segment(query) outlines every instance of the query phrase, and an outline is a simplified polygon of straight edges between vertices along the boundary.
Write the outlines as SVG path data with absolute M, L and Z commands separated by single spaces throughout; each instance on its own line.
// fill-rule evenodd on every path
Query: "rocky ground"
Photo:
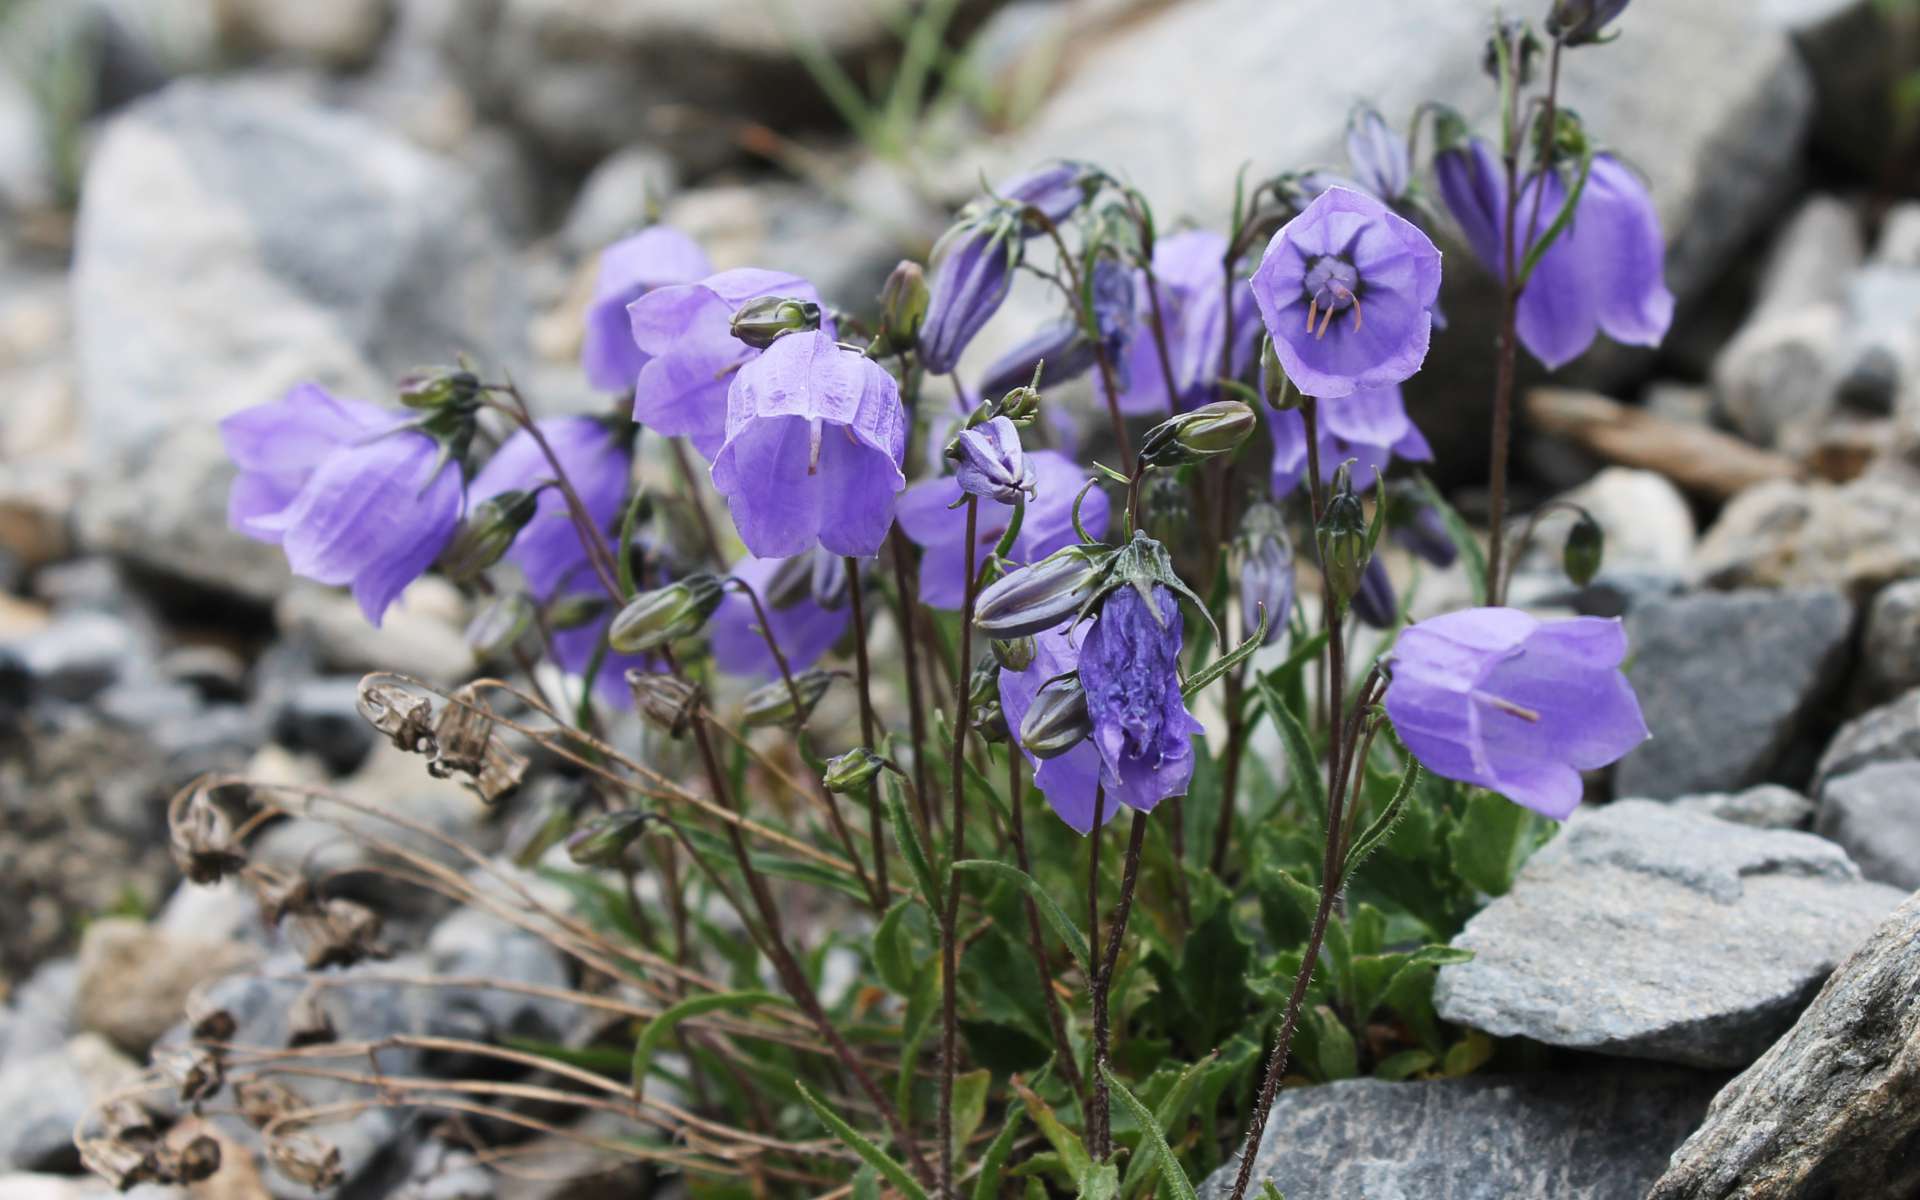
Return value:
M 183 883 L 167 846 L 167 799 L 206 771 L 333 785 L 493 855 L 515 840 L 490 810 L 377 738 L 355 709 L 359 675 L 386 668 L 452 684 L 471 669 L 459 594 L 428 579 L 375 631 L 344 596 L 288 579 L 277 552 L 226 533 L 217 418 L 307 377 L 378 397 L 397 373 L 467 348 L 516 373 L 550 412 L 597 404 L 573 366 L 593 251 L 655 210 L 704 241 L 718 264 L 787 267 L 857 305 L 903 253 L 920 253 L 979 173 L 1066 152 L 1127 174 L 1170 216 L 1219 220 L 1242 161 L 1284 166 L 1331 158 L 1353 98 L 1398 115 L 1433 97 L 1485 116 L 1478 8 L 1354 0 L 1337 10 L 1256 0 L 1030 0 L 959 7 L 986 76 L 1008 93 L 1041 79 L 1029 112 L 928 112 L 904 147 L 852 143 L 758 1 L 350 0 L 307 6 L 248 0 L 14 2 L 0 18 L 38 16 L 0 70 L 0 1200 L 94 1197 L 70 1137 L 86 1106 L 183 1041 L 188 997 L 215 997 L 254 1042 L 281 1040 L 306 967 L 245 895 Z M 1625 617 L 1653 741 L 1621 763 L 1579 816 L 1461 934 L 1477 959 L 1442 971 L 1438 1007 L 1449 1021 L 1553 1047 L 1550 1073 L 1399 1084 L 1362 1080 L 1284 1094 L 1264 1150 L 1287 1197 L 1903 1197 L 1920 1188 L 1911 1148 L 1920 1133 L 1920 849 L 1920 207 L 1883 190 L 1889 129 L 1868 64 L 1884 61 L 1868 0 L 1692 0 L 1634 8 L 1630 49 L 1575 63 L 1569 86 L 1592 125 L 1615 132 L 1661 206 L 1681 319 L 1660 355 L 1599 351 L 1529 399 L 1531 501 L 1567 490 L 1608 529 L 1607 567 L 1573 595 L 1544 550 L 1525 561 L 1517 601 Z M 546 1184 L 491 1175 L 434 1126 L 375 1109 L 341 1135 L 345 1198 L 637 1194 L 634 1178 Z M 541 939 L 369 878 L 363 898 L 386 911 L 393 972 L 565 985 L 576 968 Z M 399 1032 L 566 1039 L 572 1014 L 524 996 L 367 985 L 331 988 L 333 1023 L 370 1040 Z M 1484 438 L 1486 297 L 1462 270 L 1448 280 L 1455 326 L 1408 397 L 1448 476 L 1470 482 Z M 894 39 L 867 0 L 808 5 L 827 51 L 858 67 L 888 56 Z M 91 69 L 66 140 L 47 146 L 31 101 L 53 48 L 79 45 Z M 257 1159 L 244 1122 L 214 1122 L 231 1167 L 194 1196 L 312 1195 Z M 266 860 L 350 872 L 360 850 L 323 824 L 292 819 L 267 832 Z M 1027 330 L 1020 294 L 972 353 L 985 359 Z M 1458 581 L 1435 577 L 1419 603 L 1438 607 Z

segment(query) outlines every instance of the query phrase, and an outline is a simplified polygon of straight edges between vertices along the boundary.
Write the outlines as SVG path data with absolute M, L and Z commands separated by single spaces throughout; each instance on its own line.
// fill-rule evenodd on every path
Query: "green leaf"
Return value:
M 953 1151 L 956 1158 L 965 1159 L 964 1150 L 983 1120 L 992 1077 L 991 1071 L 984 1068 L 955 1075 L 952 1108 L 952 1131 Z
M 1020 1026 L 994 1021 L 971 1020 L 963 1018 L 958 1021 L 959 1030 L 966 1042 L 972 1059 L 996 1074 L 1009 1075 L 1042 1067 L 1051 1059 L 1053 1053 L 1049 1044 Z
M 982 1157 L 980 1170 L 975 1182 L 972 1200 L 998 1200 L 1001 1190 L 1002 1173 L 1026 1114 L 1024 1102 L 1017 1101 L 1009 1107 L 1005 1122 Z
M 924 845 L 921 841 L 917 830 L 907 813 L 899 780 L 889 771 L 885 776 L 885 798 L 889 819 L 897 842 L 922 893 L 921 897 L 931 911 L 941 911 L 941 893 Z
M 1093 1169 L 1093 1163 L 1080 1138 L 1065 1126 L 1043 1100 L 1017 1079 L 1011 1085 L 1044 1137 L 1058 1155 L 1062 1165 L 1070 1177 L 1080 1181 Z
M 1250 657 L 1261 645 L 1271 617 L 1263 612 L 1258 628 L 1234 650 L 1219 658 L 1191 676 L 1182 686 L 1182 698 L 1190 699 L 1207 686 Z
M 1197 1200 L 1197 1194 L 1165 1139 L 1158 1119 L 1119 1080 L 1103 1063 L 1101 1069 L 1114 1097 L 1118 1099 L 1142 1129 L 1144 1136 L 1141 1158 L 1151 1158 L 1157 1162 L 1162 1180 L 1178 1200 Z
M 1449 1077 L 1457 1077 L 1469 1074 L 1481 1067 L 1491 1058 L 1494 1047 L 1492 1040 L 1484 1033 L 1478 1030 L 1468 1030 L 1463 1038 L 1448 1049 L 1442 1064 L 1442 1073 Z
M 1221 904 L 1192 930 L 1182 953 L 1180 985 L 1188 1000 L 1189 1011 L 1185 1027 L 1179 1031 L 1196 1055 L 1212 1050 L 1227 1033 L 1242 1026 L 1253 1001 L 1245 980 L 1252 958 L 1251 949 L 1233 926 L 1229 904 Z
M 878 1174 L 871 1166 L 863 1166 L 854 1179 L 852 1185 L 852 1200 L 881 1200 Z
M 1537 819 L 1530 811 L 1491 792 L 1476 790 L 1469 800 L 1463 818 L 1447 839 L 1454 871 L 1459 878 L 1487 896 L 1502 896 L 1509 890 L 1517 872 L 1536 842 Z
M 1317 1007 L 1308 1015 L 1315 1031 L 1315 1062 L 1321 1078 L 1329 1082 L 1352 1078 L 1358 1073 L 1358 1051 L 1353 1036 L 1343 1021 L 1329 1008 Z
M 1284 1194 L 1270 1181 L 1262 1181 L 1260 1200 L 1286 1200 Z
M 927 1200 L 927 1194 L 908 1171 L 829 1108 L 802 1082 L 795 1080 L 795 1086 L 804 1101 L 827 1128 L 865 1162 L 910 1200 Z
M 1318 761 L 1306 729 L 1282 698 L 1273 672 L 1256 678 L 1256 686 L 1268 713 L 1281 735 L 1289 769 L 1290 784 L 1308 799 L 1308 810 L 1324 822 L 1327 809 L 1325 785 L 1320 776 Z
M 697 996 L 684 1000 L 664 1010 L 646 1025 L 633 1050 L 630 1071 L 633 1093 L 636 1100 L 642 1096 L 653 1056 L 659 1045 L 683 1020 L 715 1011 L 747 1011 L 763 1005 L 786 1005 L 791 1002 L 785 997 L 764 991 L 737 991 Z
M 910 898 L 902 898 L 890 907 L 875 930 L 872 941 L 874 963 L 883 982 L 897 994 L 906 995 L 912 993 L 920 971 L 913 961 L 905 921 L 913 902 Z
M 1392 832 L 1404 812 L 1421 770 L 1418 762 L 1409 758 L 1407 766 L 1389 804 L 1355 841 L 1348 854 L 1342 870 L 1342 881 L 1351 879 L 1353 873 Z
M 1118 1193 L 1118 1168 L 1110 1161 L 1094 1165 L 1079 1174 L 1077 1200 L 1116 1200 Z
M 1153 1111 L 1153 1127 L 1164 1140 L 1187 1116 L 1194 1104 L 1200 1082 L 1219 1059 L 1217 1051 L 1190 1065 L 1179 1074 Z M 1122 1183 L 1122 1193 L 1131 1195 L 1136 1192 L 1151 1168 L 1151 1157 L 1136 1153 L 1130 1161 Z
M 991 860 L 969 859 L 953 863 L 954 872 L 968 871 L 984 874 L 1019 886 L 1033 899 L 1042 917 L 1065 944 L 1085 975 L 1092 977 L 1090 953 L 1085 937 L 1050 894 L 1038 881 L 1012 865 Z
M 1308 940 L 1312 922 L 1319 904 L 1319 892 L 1287 871 L 1274 867 L 1267 867 L 1259 872 L 1255 879 L 1264 924 L 1274 946 L 1293 948 L 1303 947 Z
M 1476 603 L 1486 605 L 1489 595 L 1485 551 L 1467 523 L 1445 499 L 1438 489 L 1424 473 L 1415 471 L 1414 478 L 1425 500 L 1437 513 L 1448 536 L 1460 553 Z
M 1376 1064 L 1372 1074 L 1376 1078 L 1392 1081 L 1402 1081 L 1417 1073 L 1431 1068 L 1436 1061 L 1435 1056 L 1426 1051 L 1418 1049 L 1408 1049 L 1392 1055 Z

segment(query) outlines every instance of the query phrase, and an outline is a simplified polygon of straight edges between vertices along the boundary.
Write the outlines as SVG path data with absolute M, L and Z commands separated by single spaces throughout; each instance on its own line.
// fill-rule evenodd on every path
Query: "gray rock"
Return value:
M 1887 703 L 1853 718 L 1840 728 L 1821 757 L 1812 788 L 1812 793 L 1818 796 L 1828 780 L 1851 773 L 1874 763 L 1920 759 L 1920 688 L 1916 688 Z
M 1920 573 L 1920 493 L 1907 480 L 1870 474 L 1839 486 L 1818 482 L 1771 481 L 1745 490 L 1727 504 L 1696 550 L 1693 569 L 1700 581 L 1718 588 L 1816 586 L 1841 588 L 1865 605 L 1882 586 Z
M 1891 584 L 1877 595 L 1867 612 L 1860 662 L 1854 682 L 1854 699 L 1863 704 L 1878 704 L 1920 685 L 1920 578 Z
M 1663 797 L 1739 789 L 1765 780 L 1838 682 L 1845 666 L 1853 609 L 1846 597 L 1837 591 L 1812 589 L 1783 592 L 1701 593 L 1641 603 L 1627 616 L 1631 659 L 1628 672 L 1654 737 L 1622 759 L 1615 772 L 1616 795 Z
M 679 170 L 670 157 L 656 147 L 643 143 L 621 148 L 599 163 L 585 179 L 561 227 L 560 238 L 569 250 L 583 254 L 595 253 L 645 224 L 655 205 L 663 204 L 679 189 Z
M 1756 314 L 1804 309 L 1814 304 L 1843 302 L 1849 278 L 1866 257 L 1860 218 L 1846 201 L 1833 195 L 1821 194 L 1808 197 L 1775 237 L 1758 288 L 1754 306 Z
M 5 643 L 5 648 L 28 669 L 37 693 L 64 701 L 88 700 L 153 657 L 155 648 L 146 630 L 118 616 L 99 612 L 78 612 L 63 616 L 35 633 Z
M 215 422 L 241 407 L 271 401 L 294 382 L 311 378 L 365 399 L 385 397 L 399 372 L 469 352 L 485 363 L 517 362 L 525 321 L 510 257 L 496 236 L 482 191 L 459 169 L 351 116 L 330 112 L 267 84 L 181 82 L 110 122 L 90 162 L 76 236 L 74 291 L 77 351 L 92 476 L 77 517 L 83 541 L 163 572 L 264 600 L 285 588 L 286 573 L 278 549 L 230 533 L 223 512 L 230 473 Z
M 1920 953 L 1920 896 L 1915 896 L 1889 915 L 1834 973 L 1792 1029 L 1715 1098 L 1704 1123 L 1673 1155 L 1671 1167 L 1652 1189 L 1649 1200 L 1727 1200 L 1750 1197 L 1807 1200 L 1823 1197 L 1904 1197 L 1920 1193 L 1920 1158 L 1912 1153 L 1920 1128 L 1920 1107 L 1911 1102 L 1920 1087 Z
M 165 930 L 132 918 L 112 917 L 91 922 L 81 941 L 73 1016 L 80 1029 L 101 1035 L 131 1055 L 143 1055 L 159 1037 L 180 1020 L 185 1003 L 194 989 L 256 962 L 253 948 L 198 932 L 184 933 Z
M 359 676 L 333 676 L 295 682 L 276 702 L 272 718 L 274 739 L 291 751 L 315 755 L 336 775 L 350 775 L 366 758 L 376 739 L 372 727 L 360 714 L 358 707 Z
M 1920 759 L 1872 764 L 1852 773 L 1831 778 L 1822 789 L 1815 831 L 1841 845 L 1860 867 L 1864 877 L 1908 890 L 1920 889 Z
M 93 1103 L 135 1082 L 140 1069 L 97 1035 L 85 1034 L 28 1056 L 14 1056 L 0 1074 L 0 1111 L 7 1115 L 0 1123 L 0 1171 L 77 1171 L 81 1165 L 73 1141 L 74 1128 Z
M 238 51 L 288 56 L 334 68 L 350 68 L 365 64 L 379 47 L 392 18 L 392 0 L 332 0 L 324 4 L 287 4 L 274 0 L 222 0 L 215 7 L 222 20 L 221 39 Z
M 1893 206 L 1884 216 L 1878 240 L 1875 245 L 1872 258 L 1874 263 L 1920 269 L 1920 202 L 1906 201 Z
M 1580 813 L 1526 864 L 1511 890 L 1471 920 L 1453 944 L 1476 952 L 1472 962 L 1441 968 L 1434 999 L 1443 1018 L 1490 1032 L 1606 1054 L 1708 1067 L 1744 1067 L 1787 1027 L 1840 959 L 1901 899 L 1897 890 L 1865 880 L 1840 848 L 1811 834 L 1750 829 L 1638 799 Z
M 1555 1200 L 1639 1200 L 1664 1167 L 1668 1154 L 1695 1126 L 1723 1075 L 1678 1069 L 1618 1066 L 1551 1075 L 1483 1076 L 1402 1083 L 1361 1079 L 1308 1088 L 1289 1088 L 1278 1097 L 1256 1160 L 1249 1197 L 1259 1197 L 1261 1182 L 1271 1182 L 1290 1200 L 1481 1200 L 1551 1196 Z M 1199 1186 L 1201 1200 L 1226 1200 L 1239 1167 L 1236 1159 Z
M 426 951 L 434 971 L 442 976 L 492 980 L 507 984 L 566 989 L 572 982 L 567 959 L 547 940 L 482 911 L 463 907 L 444 919 L 429 936 Z M 444 1035 L 491 1042 L 514 1038 L 558 1043 L 571 1027 L 579 1011 L 573 1004 L 520 992 L 490 988 L 443 988 L 434 1011 L 434 1029 Z
M 1717 415 L 1748 440 L 1765 447 L 1778 446 L 1790 429 L 1816 425 L 1830 409 L 1847 316 L 1843 305 L 1814 303 L 1795 309 L 1764 313 L 1742 328 L 1717 357 L 1712 371 Z
M 354 599 L 344 591 L 296 580 L 275 603 L 275 625 L 290 640 L 312 646 L 325 668 L 342 672 L 394 671 L 449 685 L 470 677 L 475 659 L 462 634 L 467 619 L 465 602 L 452 584 L 430 575 L 414 582 L 404 591 L 379 628 L 368 624 Z
M 1804 827 L 1814 815 L 1815 805 L 1811 800 L 1793 789 L 1773 784 L 1763 784 L 1737 792 L 1705 794 L 1681 797 L 1669 803 L 1676 810 L 1696 813 L 1747 826 L 1766 829 L 1795 829 Z

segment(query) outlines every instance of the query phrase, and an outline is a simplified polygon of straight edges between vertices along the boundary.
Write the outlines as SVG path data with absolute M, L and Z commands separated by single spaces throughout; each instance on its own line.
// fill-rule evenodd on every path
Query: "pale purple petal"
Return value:
M 691 238 L 670 227 L 655 225 L 609 246 L 600 257 L 595 293 L 587 311 L 581 357 L 583 370 L 592 386 L 606 392 L 624 392 L 634 388 L 640 371 L 650 356 L 635 343 L 627 306 L 650 290 L 667 285 L 688 283 L 709 275 L 712 269 L 703 251 Z
M 1102 767 L 1099 751 L 1089 739 L 1061 756 L 1042 760 L 1022 751 L 1034 768 L 1034 783 L 1040 788 L 1054 812 L 1073 829 L 1084 836 L 1091 831 Z M 1010 729 L 1019 729 L 1040 687 L 1048 680 L 1078 668 L 1080 645 L 1086 626 L 1079 625 L 1069 629 L 1051 629 L 1035 635 L 1035 658 L 1024 671 L 1000 671 L 999 690 L 1003 714 Z M 1109 799 L 1102 807 L 1103 821 L 1111 821 L 1122 805 Z
M 540 430 L 598 530 L 610 539 L 628 493 L 632 458 L 624 439 L 616 436 L 602 419 L 566 416 L 539 422 Z M 517 537 L 507 557 L 520 567 L 535 596 L 545 598 L 554 594 L 588 562 L 589 552 L 581 540 L 565 496 L 555 486 L 540 493 L 535 516 Z M 552 465 L 531 434 L 521 429 L 506 440 L 471 483 L 468 498 L 476 504 L 509 490 L 532 490 L 555 476 Z
M 832 610 L 819 605 L 808 595 L 783 608 L 774 606 L 766 591 L 783 560 L 762 559 L 749 556 L 734 564 L 730 574 L 751 586 L 767 615 L 768 625 L 791 671 L 798 672 L 813 666 L 849 627 L 850 610 L 846 605 Z M 708 624 L 709 640 L 716 665 L 727 674 L 769 681 L 779 677 L 779 667 L 761 631 L 752 600 L 730 587 Z

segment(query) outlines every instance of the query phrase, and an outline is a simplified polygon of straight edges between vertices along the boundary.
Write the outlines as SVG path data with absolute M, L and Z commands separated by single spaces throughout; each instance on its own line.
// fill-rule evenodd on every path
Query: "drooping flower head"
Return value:
M 541 433 L 599 533 L 610 541 L 628 491 L 632 461 L 628 437 L 610 428 L 606 420 L 575 415 L 537 422 Z M 590 581 L 589 551 L 575 525 L 566 499 L 556 485 L 539 492 L 535 517 L 520 531 L 506 557 L 520 567 L 534 596 L 542 600 Z M 531 433 L 521 429 L 510 436 L 477 475 L 468 491 L 474 505 L 509 491 L 532 491 L 555 479 L 554 466 Z
M 634 419 L 661 434 L 687 437 L 702 455 L 712 460 L 726 435 L 729 388 L 737 371 L 764 353 L 734 337 L 731 324 L 736 311 L 749 301 L 764 297 L 786 297 L 818 305 L 820 298 L 811 284 L 794 274 L 743 267 L 708 276 L 696 283 L 654 288 L 627 307 L 633 342 L 649 358 L 640 372 L 634 400 Z M 823 316 L 820 332 L 831 335 L 835 330 L 831 318 Z
M 818 559 L 826 559 L 829 569 L 840 566 L 839 559 L 816 549 L 799 561 L 745 557 L 732 566 L 731 576 L 752 587 L 766 613 L 767 625 L 793 673 L 813 666 L 848 629 L 850 608 L 843 591 L 836 605 L 823 605 L 813 586 L 780 587 L 782 574 L 799 574 L 791 569 L 802 566 L 810 576 Z M 779 667 L 762 633 L 752 601 L 731 587 L 707 624 L 715 664 L 727 674 L 765 681 L 780 678 Z M 844 588 L 844 570 L 839 574 Z
M 900 498 L 897 515 L 903 534 L 923 548 L 918 587 L 920 602 L 936 608 L 957 609 L 964 605 L 966 545 L 964 515 L 949 509 L 964 494 L 955 476 L 917 482 Z M 1007 557 L 1012 563 L 1029 564 L 1079 540 L 1072 523 L 1072 506 L 1088 478 L 1087 472 L 1065 455 L 1052 451 L 1034 451 L 1025 456 L 1033 470 L 1034 495 L 1025 508 L 1020 530 Z M 977 519 L 976 569 L 987 558 L 1006 531 L 1010 510 L 981 506 Z M 1080 510 L 1081 521 L 1092 537 L 1104 537 L 1109 523 L 1109 500 L 1099 488 L 1088 491 Z
M 1398 598 L 1391 578 L 1381 557 L 1375 556 L 1369 559 L 1361 575 L 1359 585 L 1350 599 L 1351 608 L 1355 616 L 1364 624 L 1376 629 L 1391 629 L 1399 616 Z
M 1531 354 L 1552 370 L 1584 353 L 1599 332 L 1625 344 L 1658 346 L 1671 323 L 1674 300 L 1664 281 L 1664 243 L 1652 200 L 1641 181 L 1612 154 L 1596 154 L 1568 225 L 1541 256 L 1521 295 L 1517 316 L 1519 338 Z M 1438 154 L 1433 163 L 1440 194 L 1477 258 L 1499 278 L 1507 255 L 1505 176 L 1498 154 L 1482 139 L 1474 138 Z M 1532 245 L 1552 224 L 1567 198 L 1569 181 L 1556 169 L 1536 174 L 1523 183 L 1517 208 L 1522 236 L 1514 237 L 1516 256 L 1523 264 Z
M 1091 833 L 1102 769 L 1100 752 L 1090 738 L 1059 755 L 1042 759 L 1021 748 L 1034 769 L 1034 781 L 1055 813 L 1080 835 Z M 1042 631 L 1034 635 L 1035 655 L 1022 671 L 1000 670 L 998 686 L 1002 710 L 1009 728 L 1019 730 L 1044 683 L 1079 668 L 1081 641 L 1088 626 L 1081 624 Z M 1102 821 L 1111 821 L 1121 806 L 1108 800 L 1102 807 Z
M 1252 290 L 1282 366 L 1299 391 L 1326 400 L 1340 399 L 1359 389 L 1394 385 L 1413 375 L 1425 360 L 1441 275 L 1440 254 L 1423 232 L 1372 197 L 1336 186 L 1323 193 L 1274 235 L 1252 280 Z
M 1363 492 L 1373 485 L 1377 469 L 1383 476 L 1394 458 L 1428 462 L 1433 456 L 1429 444 L 1407 414 L 1399 386 L 1359 390 L 1339 400 L 1317 406 L 1318 454 L 1323 483 L 1331 481 L 1340 464 L 1354 458 L 1352 475 L 1356 489 Z M 1307 474 L 1308 460 L 1304 420 L 1298 409 L 1269 413 L 1267 423 L 1273 443 L 1271 494 L 1280 499 L 1298 487 Z
M 749 551 L 758 557 L 789 557 L 818 545 L 835 554 L 864 558 L 876 554 L 891 526 L 897 493 L 904 489 L 905 416 L 894 379 L 876 362 L 839 346 L 826 331 L 787 334 L 737 372 L 727 395 L 725 440 L 716 453 L 711 474 Z
M 1511 608 L 1478 608 L 1451 613 L 1415 624 L 1401 633 L 1393 650 L 1385 707 L 1399 737 L 1422 764 L 1443 777 L 1487 788 L 1546 816 L 1563 820 L 1578 806 L 1583 792 L 1579 773 L 1615 762 L 1649 736 L 1635 695 L 1620 668 L 1627 649 L 1624 627 L 1616 620 L 1587 617 L 1548 622 Z
M 1044 364 L 1041 387 L 1056 386 L 1081 376 L 1096 363 L 1098 350 L 1104 350 L 1122 380 L 1127 377 L 1130 360 L 1126 352 L 1138 328 L 1135 273 L 1110 259 L 1102 258 L 1093 267 L 1091 288 L 1093 319 L 1099 335 L 1097 341 L 1088 339 L 1079 319 L 1071 315 L 1045 326 L 995 360 L 983 376 L 979 388 L 981 395 L 995 399 L 1013 388 L 1031 384 L 1036 368 Z
M 1018 430 L 1008 417 L 997 416 L 977 426 L 963 430 L 954 438 L 949 453 L 955 462 L 954 479 L 964 493 L 1010 505 L 1034 491 L 1036 483 L 1035 470 L 1022 448 Z
M 1091 740 L 1099 751 L 1108 803 L 1117 802 L 1140 811 L 1151 811 L 1162 799 L 1186 793 L 1194 767 L 1192 738 L 1204 729 L 1185 707 L 1177 666 L 1183 638 L 1180 610 L 1170 589 L 1153 583 L 1149 600 L 1133 585 L 1121 586 L 1107 596 L 1081 646 L 1079 672 L 1094 730 Z
M 689 283 L 711 274 L 712 268 L 704 252 L 689 236 L 667 226 L 655 225 L 613 244 L 601 253 L 593 298 L 587 310 L 581 354 L 582 369 L 593 388 L 614 394 L 635 389 L 640 372 L 651 356 L 635 343 L 627 306 L 649 291 L 664 286 Z
M 1559 39 L 1567 46 L 1577 46 L 1602 40 L 1602 30 L 1626 8 L 1629 0 L 1555 0 L 1545 24 L 1548 34 Z
M 221 433 L 228 455 L 240 470 L 229 497 L 229 523 L 247 536 L 281 545 L 293 573 L 332 586 L 350 586 L 364 614 L 377 627 L 398 593 L 433 564 L 454 533 L 465 501 L 462 470 L 433 435 L 407 427 L 412 417 L 333 396 L 314 383 L 294 386 L 280 401 L 243 410 L 221 421 Z
M 1143 331 L 1129 342 L 1119 407 L 1130 415 L 1169 413 L 1191 409 L 1211 398 L 1221 370 L 1222 345 L 1228 331 L 1228 302 L 1233 302 L 1233 351 L 1227 374 L 1238 377 L 1251 360 L 1259 331 L 1254 297 L 1238 279 L 1229 293 L 1225 276 L 1226 237 L 1211 231 L 1190 229 L 1158 239 L 1154 245 L 1152 294 L 1144 271 L 1136 277 L 1135 320 Z M 1157 296 L 1167 352 L 1167 369 L 1163 370 L 1157 345 L 1148 325 Z M 1171 373 L 1174 396 L 1168 397 L 1167 377 Z

